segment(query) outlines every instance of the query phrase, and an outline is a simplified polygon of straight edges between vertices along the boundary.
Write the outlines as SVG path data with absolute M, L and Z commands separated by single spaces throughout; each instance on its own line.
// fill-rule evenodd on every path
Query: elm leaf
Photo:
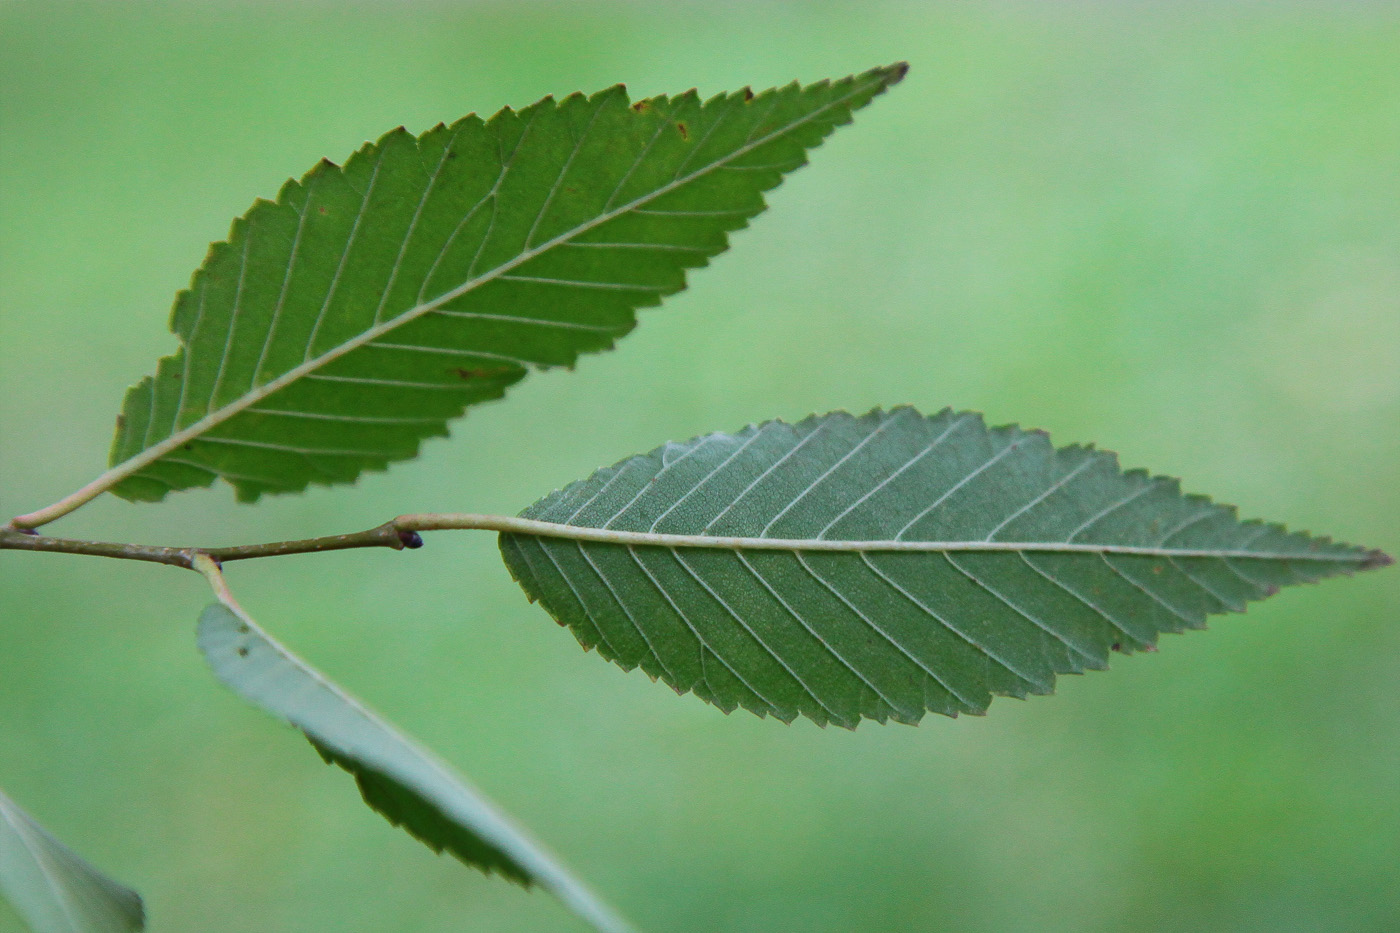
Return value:
M 730 711 L 738 706 L 789 721 L 799 716 L 852 728 L 863 718 L 917 722 L 926 712 L 982 714 L 993 697 L 1052 693 L 1056 675 L 1106 668 L 1111 653 L 1152 649 L 1161 633 L 1205 627 L 1207 614 L 1239 610 L 1287 585 L 1389 564 L 1387 555 L 1236 517 L 1235 509 L 1180 491 L 1177 481 L 1119 467 L 1115 454 L 1080 445 L 1055 449 L 1044 432 L 987 427 L 979 415 L 948 410 L 928 418 L 909 407 L 857 417 L 841 412 L 672 443 L 604 469 L 535 503 L 521 515 L 523 527 L 500 534 L 502 555 L 518 583 L 588 649 Z
M 448 851 L 464 863 L 527 886 L 538 884 L 551 892 L 602 933 L 626 933 L 632 928 L 541 846 L 450 767 L 389 724 L 264 632 L 252 619 L 221 602 L 206 607 L 199 621 L 198 642 L 216 676 L 241 697 L 301 731 L 328 763 L 334 763 L 353 775 L 367 804 L 437 852 Z
M 764 194 L 807 160 L 807 152 L 905 73 L 902 63 L 840 80 L 700 98 L 694 91 L 632 102 L 623 87 L 505 110 L 484 121 L 474 115 L 415 137 L 401 128 L 360 149 L 341 167 L 326 160 L 233 223 L 228 240 L 215 244 L 172 310 L 171 326 L 182 346 L 126 395 L 111 453 L 111 469 L 82 492 L 87 498 L 108 489 L 129 500 L 157 501 L 170 492 L 228 480 L 241 499 L 353 481 L 363 472 L 415 457 L 423 439 L 440 435 L 470 406 L 500 397 L 531 368 L 572 366 L 581 354 L 606 350 L 636 325 L 635 312 L 684 288 L 687 274 L 727 248 L 728 237 L 765 208 Z

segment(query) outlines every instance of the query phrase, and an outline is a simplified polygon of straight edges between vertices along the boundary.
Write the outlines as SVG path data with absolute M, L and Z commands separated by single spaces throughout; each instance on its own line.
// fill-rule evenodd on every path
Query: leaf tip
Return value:
M 886 86 L 892 86 L 902 81 L 907 74 L 909 69 L 909 63 L 906 61 L 900 61 L 891 65 L 886 69 L 887 73 Z
M 1388 554 L 1378 549 L 1373 549 L 1367 553 L 1360 565 L 1360 570 L 1367 570 L 1383 568 L 1395 564 L 1395 559 Z

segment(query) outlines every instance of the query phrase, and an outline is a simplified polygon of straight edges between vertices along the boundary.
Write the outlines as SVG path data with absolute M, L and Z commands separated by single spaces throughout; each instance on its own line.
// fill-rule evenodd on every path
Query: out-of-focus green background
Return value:
M 355 530 L 411 510 L 513 511 L 596 467 L 665 441 L 778 416 L 896 404 L 967 407 L 1050 430 L 1059 442 L 1093 441 L 1257 515 L 1396 551 L 1400 533 L 1400 8 L 1390 4 L 1258 3 L 894 4 L 626 3 L 70 4 L 0 1 L 0 511 L 10 514 L 52 502 L 101 470 L 121 392 L 175 345 L 165 328 L 169 301 L 234 215 L 325 155 L 340 160 L 367 137 L 625 80 L 635 95 L 813 80 L 907 58 L 912 72 L 771 197 L 772 211 L 611 353 L 526 380 L 506 401 L 476 410 L 418 460 L 348 487 L 239 507 L 227 488 L 177 495 L 158 507 L 103 500 L 56 525 L 56 533 L 165 543 L 236 543 Z M 723 714 L 588 655 L 514 588 L 486 534 L 439 534 L 419 553 L 356 552 L 235 565 L 231 582 L 270 629 L 467 772 L 649 931 L 1163 931 L 1394 931 L 1400 928 L 1400 570 L 1300 588 L 1096 675 L 1064 679 L 1058 697 L 994 703 L 989 717 L 843 731 Z M 193 620 L 209 597 L 198 577 L 155 566 L 8 552 L 0 556 L 0 785 L 88 856 L 146 893 L 157 933 L 582 930 L 556 903 L 431 854 L 363 808 L 348 778 L 214 683 L 193 646 Z

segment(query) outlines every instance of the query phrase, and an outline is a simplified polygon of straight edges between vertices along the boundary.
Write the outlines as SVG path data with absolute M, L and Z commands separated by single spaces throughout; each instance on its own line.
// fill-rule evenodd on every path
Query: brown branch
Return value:
M 219 563 L 245 559 L 369 547 L 386 547 L 396 550 L 421 547 L 423 541 L 416 531 L 400 527 L 395 520 L 378 527 L 355 533 L 273 543 L 214 548 L 161 546 L 81 540 L 46 536 L 9 528 L 0 528 L 0 550 L 7 549 L 65 553 L 160 563 L 195 570 L 195 559 L 203 554 Z

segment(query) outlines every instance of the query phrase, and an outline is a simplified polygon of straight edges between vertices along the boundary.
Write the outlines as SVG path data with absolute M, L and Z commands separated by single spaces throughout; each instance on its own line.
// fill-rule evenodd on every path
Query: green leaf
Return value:
M 269 636 L 253 620 L 220 602 L 206 607 L 199 621 L 198 642 L 215 675 L 243 698 L 303 732 L 327 762 L 337 764 L 354 776 L 367 804 L 437 852 L 447 851 L 467 864 L 525 885 L 540 884 L 603 933 L 625 933 L 631 928 L 541 846 L 451 768 L 377 716 Z
M 1177 481 L 1119 468 L 1115 454 L 1077 445 L 1056 450 L 1044 433 L 985 426 L 979 414 L 945 411 L 930 418 L 903 407 L 857 418 L 841 413 L 708 435 L 620 462 L 541 500 L 522 513 L 539 533 L 502 532 L 499 545 L 514 577 L 587 648 L 729 710 L 739 706 L 790 721 L 798 715 L 853 728 L 862 717 L 915 723 L 926 712 L 983 714 L 993 696 L 1052 693 L 1055 675 L 1107 667 L 1110 652 L 1151 649 L 1160 633 L 1204 627 L 1207 614 L 1240 609 L 1283 586 L 1390 563 L 1385 555 L 1255 521 L 1240 522 L 1233 508 L 1180 492 Z
M 143 904 L 138 894 L 107 877 L 49 833 L 8 797 L 0 792 L 0 889 L 35 933 L 125 933 L 145 929 Z
M 474 404 L 497 398 L 532 367 L 572 366 L 580 354 L 606 350 L 635 326 L 635 311 L 685 287 L 686 270 L 706 265 L 765 205 L 762 194 L 807 160 L 805 153 L 905 73 L 898 64 L 834 82 L 717 96 L 703 103 L 695 92 L 631 103 L 622 85 L 593 95 L 543 100 L 518 112 L 507 108 L 485 122 L 473 115 L 415 138 L 401 128 L 356 152 L 342 168 L 325 161 L 234 222 L 228 241 L 215 244 L 174 307 L 170 326 L 183 345 L 126 396 L 103 486 L 130 500 L 160 500 L 168 491 L 209 485 L 219 476 L 234 485 L 240 499 L 352 481 L 362 472 L 414 457 L 423 438 L 447 435 L 447 422 Z

